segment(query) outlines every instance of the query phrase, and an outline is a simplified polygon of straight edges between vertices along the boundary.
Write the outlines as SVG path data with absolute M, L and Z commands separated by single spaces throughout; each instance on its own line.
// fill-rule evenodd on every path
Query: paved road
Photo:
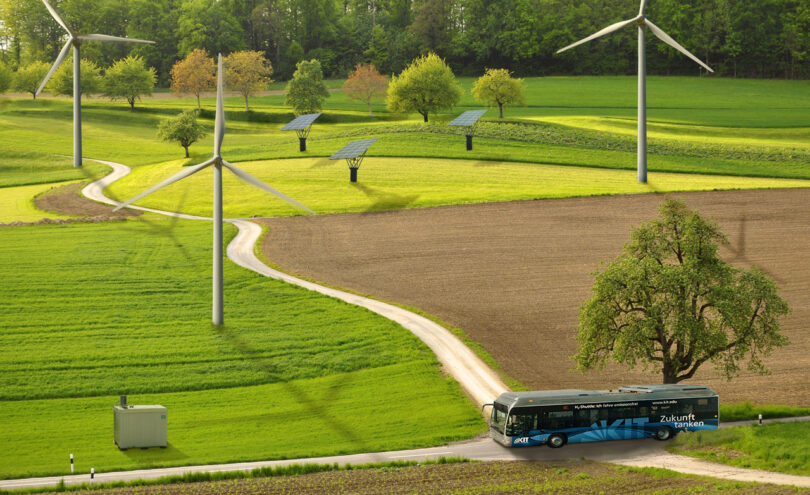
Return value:
M 754 481 L 810 487 L 810 477 L 785 475 L 775 473 L 731 467 L 667 453 L 662 443 L 651 440 L 633 440 L 571 445 L 561 449 L 536 448 L 506 449 L 486 437 L 434 448 L 317 458 L 194 466 L 104 473 L 96 473 L 95 482 L 150 479 L 193 472 L 243 471 L 260 467 L 307 463 L 361 464 L 397 460 L 421 460 L 455 456 L 478 460 L 544 460 L 585 459 L 633 466 L 660 467 L 686 473 L 703 475 L 739 481 Z M 417 335 L 435 352 L 445 368 L 462 386 L 478 404 L 489 402 L 507 388 L 492 370 L 446 329 L 425 318 L 397 307 L 302 280 L 266 267 L 254 254 L 254 245 L 261 233 L 260 226 L 244 219 L 227 219 L 239 228 L 239 232 L 227 248 L 227 256 L 241 266 L 265 275 L 361 306 L 396 321 Z M 129 167 L 112 162 L 95 160 L 114 168 L 111 174 L 85 187 L 82 192 L 88 198 L 111 205 L 119 204 L 103 195 L 103 191 L 109 184 L 130 173 Z M 0 489 L 30 488 L 56 485 L 62 478 L 66 484 L 76 484 L 91 481 L 88 474 L 70 476 L 22 479 L 18 480 L 0 480 Z M 211 218 L 174 213 L 134 206 L 129 206 L 140 210 L 187 219 L 211 221 Z M 752 423 L 751 422 L 722 424 L 726 427 Z M 810 418 L 796 418 L 791 420 L 810 420 Z

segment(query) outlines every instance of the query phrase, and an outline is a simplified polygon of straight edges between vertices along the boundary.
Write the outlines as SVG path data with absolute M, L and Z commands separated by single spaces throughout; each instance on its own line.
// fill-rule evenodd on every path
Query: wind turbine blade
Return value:
M 67 41 L 54 63 L 36 92 L 36 94 L 38 97 L 50 79 L 59 67 L 64 61 L 68 55 L 71 48 L 73 39 L 72 38 Z
M 244 171 L 227 162 L 222 161 L 223 165 L 234 173 L 239 178 L 244 181 L 268 192 L 300 208 L 301 208 L 314 215 L 316 213 L 300 203 L 271 187 Z
M 218 62 L 217 100 L 215 123 L 215 144 L 214 157 L 221 157 L 221 148 L 224 136 L 226 131 L 225 126 L 224 106 L 223 97 L 223 82 L 224 78 L 223 73 L 223 64 L 222 55 L 219 53 Z
M 122 37 L 113 36 L 100 34 L 89 34 L 87 35 L 82 35 L 75 37 L 82 40 L 95 41 L 125 42 L 154 44 L 154 41 L 144 40 Z
M 559 53 L 587 42 L 618 30 L 626 26 L 637 22 L 638 18 L 632 18 L 634 19 L 625 20 L 611 25 L 583 39 L 565 47 L 556 52 Z
M 117 211 L 146 196 L 187 177 L 211 165 L 216 161 L 213 158 L 203 163 L 195 166 L 193 166 L 185 169 L 144 192 L 125 202 L 118 205 L 113 211 Z
M 645 19 L 644 22 L 657 37 L 669 45 L 678 50 L 687 56 L 710 72 L 715 72 L 711 68 L 679 44 L 662 30 L 651 22 Z
M 45 5 L 47 9 L 55 20 L 63 27 L 72 38 L 74 33 L 68 28 L 66 24 L 51 5 L 49 4 L 47 0 L 42 0 Z
M 646 7 L 647 0 L 641 0 L 639 14 L 637 15 L 641 16 L 643 15 L 645 7 Z

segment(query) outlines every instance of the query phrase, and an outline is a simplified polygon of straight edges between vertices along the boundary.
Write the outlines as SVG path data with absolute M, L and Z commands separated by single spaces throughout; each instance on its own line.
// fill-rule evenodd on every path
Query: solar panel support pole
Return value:
M 299 137 L 299 151 L 301 152 L 305 152 L 306 150 L 306 142 L 307 138 L 305 137 Z
M 466 137 L 466 149 L 470 152 L 473 148 L 473 135 L 471 134 L 467 134 Z
M 350 168 L 350 182 L 355 183 L 357 182 L 357 168 Z

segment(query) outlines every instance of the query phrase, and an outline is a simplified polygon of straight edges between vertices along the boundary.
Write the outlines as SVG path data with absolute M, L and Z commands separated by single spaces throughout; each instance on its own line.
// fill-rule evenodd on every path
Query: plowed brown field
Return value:
M 270 230 L 261 247 L 268 258 L 288 271 L 382 299 L 419 308 L 462 329 L 494 356 L 508 373 L 533 389 L 578 388 L 606 388 L 623 384 L 660 382 L 660 375 L 609 366 L 604 372 L 572 373 L 579 305 L 589 297 L 595 269 L 619 254 L 633 227 L 656 217 L 663 194 L 606 197 L 514 202 L 397 211 L 263 220 Z M 720 378 L 707 364 L 693 380 L 718 389 L 722 400 L 810 406 L 810 189 L 685 193 L 672 195 L 686 200 L 688 206 L 716 219 L 731 242 L 720 251 L 726 259 L 740 266 L 758 265 L 774 277 L 794 312 L 783 320 L 783 330 L 792 344 L 775 352 L 766 362 L 773 375 L 762 376 L 745 371 L 731 383 Z

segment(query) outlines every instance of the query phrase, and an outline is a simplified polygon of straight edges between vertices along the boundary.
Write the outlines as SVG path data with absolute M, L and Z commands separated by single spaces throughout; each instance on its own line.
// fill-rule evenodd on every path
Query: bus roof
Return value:
M 683 398 L 696 398 L 716 396 L 715 392 L 708 387 L 700 385 L 635 385 L 620 387 L 614 390 L 601 390 L 597 391 L 576 389 L 541 391 L 515 392 L 508 392 L 501 394 L 495 402 L 514 407 L 574 404 L 584 404 L 602 402 L 618 402 Z

